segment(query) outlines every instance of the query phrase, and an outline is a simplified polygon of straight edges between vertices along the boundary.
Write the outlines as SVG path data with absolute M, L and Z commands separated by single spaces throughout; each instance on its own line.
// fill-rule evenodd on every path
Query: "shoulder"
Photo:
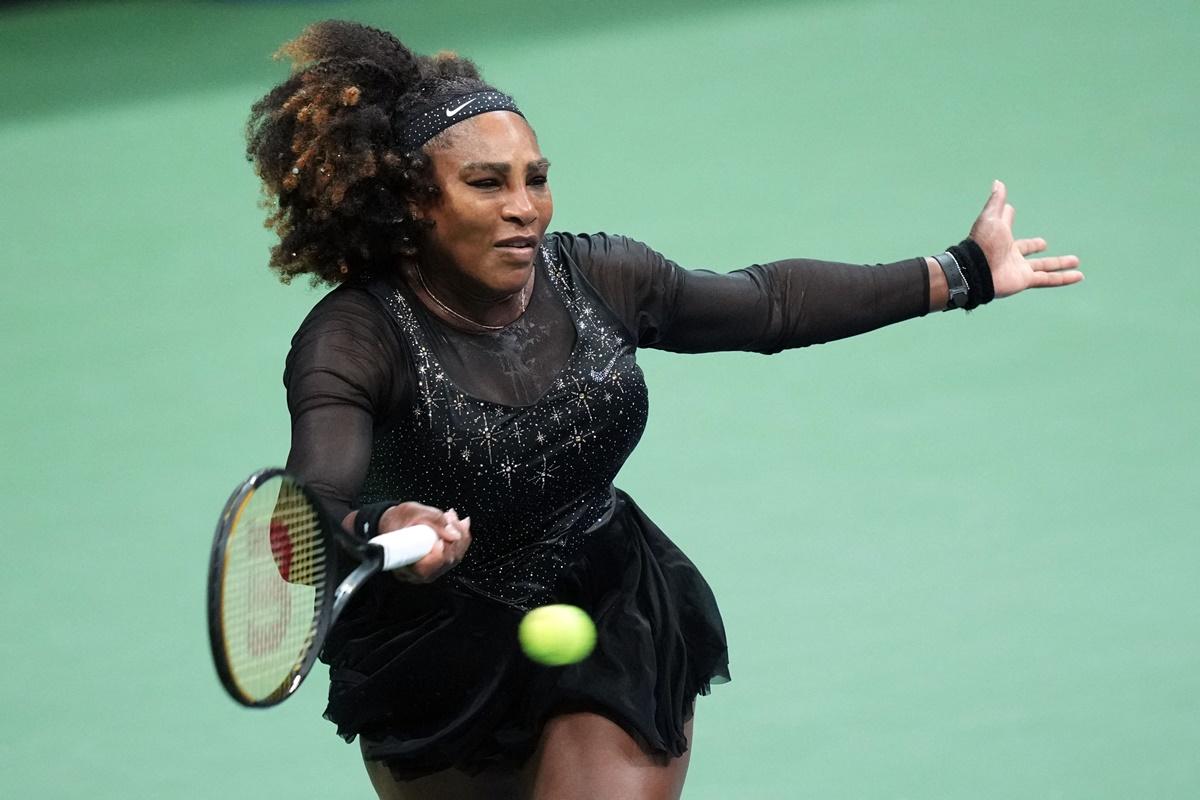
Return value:
M 609 298 L 633 293 L 640 294 L 673 280 L 677 265 L 652 248 L 637 240 L 626 236 L 601 232 L 588 234 L 556 233 L 552 235 L 566 261 L 574 266 L 583 277 Z
M 378 327 L 387 322 L 386 311 L 380 302 L 367 288 L 365 284 L 357 282 L 341 285 L 328 292 L 314 305 L 297 329 L 296 337 L 319 331 L 340 328 L 356 329 L 365 331 Z
M 649 258 L 663 258 L 645 244 L 633 238 L 604 232 L 575 234 L 563 232 L 555 232 L 546 237 L 553 240 L 561 252 L 568 256 L 575 264 L 586 270 L 590 268 L 619 268 L 623 266 L 635 266 Z
M 391 325 L 387 310 L 376 296 L 362 282 L 343 284 L 330 291 L 314 305 L 293 335 L 286 367 L 287 373 L 299 368 L 332 370 L 337 371 L 353 364 L 357 365 L 395 363 L 400 345 Z
M 555 233 L 554 237 L 565 260 L 571 264 L 621 322 L 640 345 L 654 340 L 657 331 L 670 317 L 669 302 L 678 292 L 682 271 L 676 264 L 643 243 L 629 237 L 605 233 L 583 234 Z

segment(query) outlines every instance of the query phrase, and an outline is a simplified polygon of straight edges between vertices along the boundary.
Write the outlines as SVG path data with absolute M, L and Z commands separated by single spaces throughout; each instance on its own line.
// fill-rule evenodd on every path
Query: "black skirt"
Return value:
M 534 752 L 546 718 L 569 710 L 589 710 L 614 720 L 650 752 L 679 756 L 688 748 L 684 730 L 696 696 L 729 679 L 725 630 L 712 592 L 692 562 L 619 490 L 611 520 L 593 533 L 582 554 L 562 580 L 554 601 L 579 605 L 595 620 L 598 635 L 595 652 L 579 664 L 555 668 L 540 666 L 523 657 L 515 635 L 522 611 L 473 594 L 449 581 L 414 587 L 380 577 L 349 606 L 327 643 L 325 657 L 331 664 L 329 702 L 325 715 L 348 741 L 360 735 L 366 758 L 385 761 L 398 779 L 411 779 L 453 766 L 472 774 L 492 767 L 517 768 Z

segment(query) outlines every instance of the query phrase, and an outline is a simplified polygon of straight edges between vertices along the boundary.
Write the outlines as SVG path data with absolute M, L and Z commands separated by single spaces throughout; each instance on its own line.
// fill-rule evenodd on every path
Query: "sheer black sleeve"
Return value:
M 349 511 L 366 474 L 376 426 L 396 417 L 395 408 L 405 401 L 410 388 L 405 368 L 406 358 L 382 306 L 370 293 L 360 287 L 344 286 L 329 293 L 309 314 L 294 336 L 283 376 L 292 423 L 291 447 L 286 467 L 319 495 L 338 521 Z
M 741 350 L 770 353 L 847 337 L 927 313 L 929 301 L 928 270 L 921 257 L 885 265 L 867 266 L 801 259 L 754 265 L 724 275 L 707 270 L 686 270 L 643 244 L 624 237 L 601 234 L 574 236 L 556 233 L 560 246 L 643 346 L 678 352 Z

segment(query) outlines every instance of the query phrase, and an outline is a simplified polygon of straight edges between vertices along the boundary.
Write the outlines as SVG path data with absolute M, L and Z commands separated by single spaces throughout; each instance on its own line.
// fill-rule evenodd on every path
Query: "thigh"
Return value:
M 379 800 L 525 800 L 528 796 L 528 785 L 519 772 L 486 772 L 476 776 L 472 776 L 455 769 L 450 769 L 410 781 L 397 781 L 384 762 L 365 760 L 366 769 Z
M 689 762 L 692 737 L 692 720 L 688 721 L 685 732 L 690 750 L 677 759 L 648 753 L 623 729 L 607 717 L 591 712 L 573 712 L 552 717 L 545 726 L 537 753 L 528 767 L 532 800 L 676 800 L 680 797 Z

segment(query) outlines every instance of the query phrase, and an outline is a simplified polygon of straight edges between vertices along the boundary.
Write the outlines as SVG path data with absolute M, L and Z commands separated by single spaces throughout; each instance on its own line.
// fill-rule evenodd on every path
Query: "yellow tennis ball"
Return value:
M 575 606 L 563 604 L 556 604 L 535 608 L 526 614 L 518 627 L 518 638 L 524 652 L 531 659 L 547 666 L 560 666 L 580 662 L 592 652 L 596 641 L 596 630 L 593 621 L 583 610 Z

